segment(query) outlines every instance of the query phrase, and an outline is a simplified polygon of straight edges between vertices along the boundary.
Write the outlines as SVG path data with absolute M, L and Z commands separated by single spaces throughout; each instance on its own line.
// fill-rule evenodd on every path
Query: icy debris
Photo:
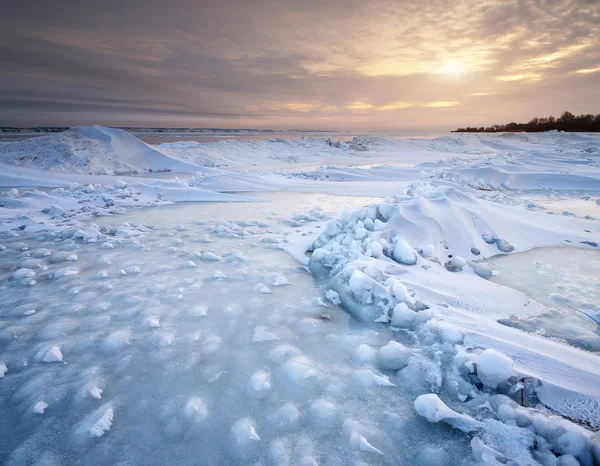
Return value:
M 196 423 L 202 423 L 206 419 L 208 415 L 208 411 L 206 406 L 202 399 L 198 397 L 191 397 L 186 404 L 184 408 L 183 413 L 184 417 L 190 421 Z
M 92 438 L 100 437 L 110 430 L 114 416 L 114 410 L 110 404 L 105 404 L 84 418 L 76 427 L 74 433 L 75 442 L 82 443 Z
M 223 272 L 216 270 L 211 276 L 212 279 L 215 280 L 223 280 L 227 279 L 227 277 Z
M 432 423 L 444 422 L 452 426 L 465 432 L 469 432 L 477 430 L 483 427 L 482 423 L 467 415 L 458 413 L 449 408 L 436 394 L 431 393 L 419 396 L 414 403 L 414 407 L 417 413 Z
M 49 363 L 54 362 L 59 362 L 63 361 L 63 356 L 59 347 L 57 346 L 51 346 L 50 348 L 46 348 L 39 351 L 36 356 L 36 359 L 40 361 Z
M 1 361 L 0 362 L 0 378 L 3 378 L 6 374 L 8 371 L 8 369 L 5 363 Z
M 383 375 L 377 374 L 372 371 L 368 369 L 364 369 L 360 370 L 357 370 L 352 373 L 352 380 L 354 384 L 357 388 L 369 388 L 375 386 L 394 387 L 395 385 L 389 381 L 389 377 Z
M 270 285 L 273 286 L 280 286 L 291 285 L 291 284 L 287 279 L 287 278 L 282 275 L 278 273 L 271 273 L 265 277 L 265 282 Z
M 97 399 L 101 399 L 103 391 L 102 389 L 96 386 L 92 386 L 89 391 L 90 395 L 94 398 Z
M 272 294 L 272 292 L 265 284 L 261 283 L 258 283 L 254 288 L 254 293 L 263 294 Z
M 44 414 L 45 411 L 48 406 L 48 404 L 43 401 L 40 401 L 36 402 L 32 409 L 34 413 L 39 414 Z
M 473 456 L 484 465 L 495 466 L 503 466 L 506 462 L 506 458 L 500 453 L 486 445 L 479 437 L 474 437 L 471 441 L 471 445 Z M 498 461 L 502 459 L 502 462 Z
M 350 439 L 350 443 L 353 449 L 362 451 L 366 452 L 375 453 L 383 456 L 383 452 L 371 445 L 365 437 L 361 435 L 356 432 L 352 432 Z
M 260 325 L 255 327 L 253 336 L 252 341 L 255 342 L 278 340 L 281 339 L 277 335 L 271 332 L 267 331 L 265 326 Z
M 244 459 L 252 455 L 254 448 L 254 444 L 260 440 L 260 437 L 256 431 L 256 428 L 252 420 L 248 418 L 242 418 L 234 423 L 231 429 L 230 436 L 233 449 L 232 454 Z
M 263 370 L 259 370 L 253 374 L 250 378 L 246 387 L 246 392 L 250 397 L 255 398 L 263 398 L 270 391 L 271 387 L 271 378 L 269 373 Z
M 222 260 L 222 258 L 221 257 L 210 252 L 205 252 L 201 254 L 199 258 L 204 261 L 211 262 L 218 262 Z
M 194 262 L 190 260 L 184 263 L 184 267 L 187 268 L 197 268 L 197 264 Z
M 489 387 L 495 388 L 500 383 L 508 379 L 514 375 L 514 364 L 512 360 L 503 354 L 491 349 L 487 349 L 480 354 L 477 360 L 477 374 L 483 384 Z

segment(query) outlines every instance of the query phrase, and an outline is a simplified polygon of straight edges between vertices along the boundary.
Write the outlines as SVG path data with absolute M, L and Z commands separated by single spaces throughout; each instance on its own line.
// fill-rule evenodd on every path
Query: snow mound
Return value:
M 100 174 L 109 175 L 131 173 L 174 171 L 178 172 L 195 173 L 199 166 L 174 159 L 152 148 L 126 131 L 94 125 L 95 126 L 78 126 L 64 132 L 0 145 L 0 162 L 8 164 L 39 168 L 37 169 L 77 173 Z

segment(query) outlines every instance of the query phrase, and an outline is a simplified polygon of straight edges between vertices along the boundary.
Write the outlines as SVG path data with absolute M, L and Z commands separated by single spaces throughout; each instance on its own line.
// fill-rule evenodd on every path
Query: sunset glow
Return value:
M 315 8 L 296 2 L 213 3 L 178 0 L 168 8 L 135 0 L 124 14 L 114 16 L 111 1 L 64 9 L 64 14 L 43 1 L 34 8 L 13 1 L 0 19 L 0 54 L 3 66 L 0 124 L 66 124 L 92 121 L 110 124 L 139 124 L 170 126 L 345 128 L 368 127 L 374 129 L 453 128 L 457 119 L 464 125 L 530 118 L 542 114 L 558 114 L 567 107 L 576 113 L 597 112 L 600 101 L 600 3 L 571 0 L 549 3 L 542 9 L 534 2 L 471 1 L 441 5 L 383 0 L 367 4 L 332 1 Z M 29 27 L 40 20 L 45 27 Z

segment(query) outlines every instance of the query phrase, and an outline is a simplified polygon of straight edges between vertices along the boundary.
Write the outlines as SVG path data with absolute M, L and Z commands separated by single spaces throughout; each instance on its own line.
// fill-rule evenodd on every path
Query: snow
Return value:
M 600 363 L 597 339 L 597 220 L 600 174 L 595 157 L 600 141 L 593 135 L 465 135 L 404 139 L 374 135 L 330 141 L 317 137 L 293 140 L 242 141 L 201 144 L 186 142 L 148 146 L 127 133 L 98 126 L 0 146 L 0 183 L 7 188 L 0 196 L 0 429 L 4 434 L 0 454 L 6 464 L 114 463 L 127 444 L 127 462 L 153 464 L 263 464 L 592 464 L 599 451 Z

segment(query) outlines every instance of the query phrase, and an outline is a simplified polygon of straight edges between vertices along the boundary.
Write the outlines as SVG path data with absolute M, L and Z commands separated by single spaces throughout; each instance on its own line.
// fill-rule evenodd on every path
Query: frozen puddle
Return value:
M 500 274 L 492 278 L 494 282 L 520 290 L 548 308 L 543 314 L 525 319 L 514 318 L 501 320 L 502 323 L 530 332 L 537 333 L 591 351 L 600 352 L 600 307 L 598 301 L 600 290 L 600 252 L 595 250 L 574 248 L 537 248 L 524 253 L 508 255 L 489 259 Z

